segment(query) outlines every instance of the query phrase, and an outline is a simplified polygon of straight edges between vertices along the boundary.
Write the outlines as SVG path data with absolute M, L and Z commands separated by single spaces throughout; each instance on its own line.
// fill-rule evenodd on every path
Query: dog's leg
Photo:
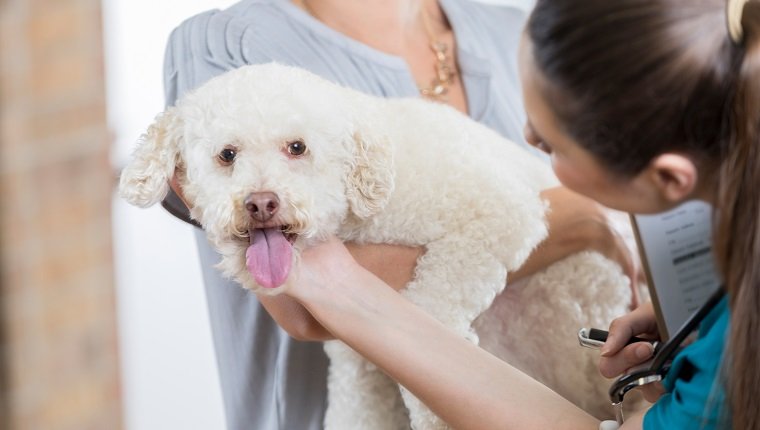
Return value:
M 445 239 L 428 244 L 425 255 L 420 258 L 417 264 L 415 279 L 401 292 L 404 296 L 460 335 L 477 343 L 477 337 L 470 325 L 491 303 L 496 295 L 503 289 L 507 269 L 492 256 L 482 251 L 482 244 L 472 243 L 465 240 L 458 240 L 451 235 Z M 401 387 L 402 396 L 409 411 L 412 428 L 416 430 L 429 430 L 448 429 L 447 425 L 405 389 Z
M 409 420 L 406 408 L 402 401 L 396 384 L 375 366 L 368 362 L 346 345 L 339 341 L 330 341 L 325 343 L 325 350 L 330 360 L 328 380 L 328 402 L 324 425 L 326 430 L 404 430 L 409 428 Z

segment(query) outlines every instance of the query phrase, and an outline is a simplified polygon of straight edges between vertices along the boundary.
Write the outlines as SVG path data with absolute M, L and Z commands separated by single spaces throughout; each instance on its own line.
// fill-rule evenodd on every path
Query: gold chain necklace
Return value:
M 418 87 L 419 91 L 422 96 L 430 99 L 443 102 L 447 101 L 449 88 L 453 83 L 456 77 L 456 71 L 454 66 L 449 64 L 448 45 L 447 43 L 436 40 L 430 24 L 427 11 L 421 11 L 423 25 L 428 38 L 430 48 L 436 56 L 435 71 L 435 76 L 432 78 L 428 87 Z M 321 20 L 306 0 L 299 0 L 299 2 L 306 11 L 316 19 Z
M 456 72 L 455 67 L 449 64 L 448 45 L 444 42 L 436 40 L 429 22 L 427 12 L 422 10 L 422 19 L 429 42 L 429 46 L 436 56 L 435 74 L 428 87 L 420 87 L 419 90 L 422 96 L 430 99 L 443 102 L 447 101 L 449 88 L 453 83 L 456 76 Z

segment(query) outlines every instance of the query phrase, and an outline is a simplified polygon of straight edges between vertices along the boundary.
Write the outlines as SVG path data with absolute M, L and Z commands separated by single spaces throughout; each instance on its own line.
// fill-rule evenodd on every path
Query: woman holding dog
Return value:
M 424 97 L 451 105 L 509 138 L 526 146 L 522 134 L 525 118 L 521 100 L 516 52 L 525 17 L 521 11 L 508 7 L 480 4 L 467 0 L 409 0 L 348 2 L 341 0 L 245 0 L 224 11 L 211 11 L 191 18 L 173 32 L 167 51 L 165 73 L 167 104 L 172 104 L 180 95 L 222 72 L 247 64 L 273 61 L 299 66 L 337 82 L 371 94 L 389 97 Z M 320 343 L 293 340 L 322 340 L 332 337 L 299 303 L 288 297 L 258 298 L 220 276 L 213 266 L 219 259 L 199 230 L 198 240 L 229 429 L 318 429 L 322 427 L 327 362 Z M 510 281 L 532 273 L 581 250 L 592 248 L 621 263 L 631 278 L 636 277 L 636 264 L 622 240 L 607 222 L 603 208 L 591 200 L 560 186 L 542 193 L 553 207 L 547 218 L 551 234 L 518 272 L 509 274 Z M 380 245 L 360 247 L 346 244 L 355 260 L 396 290 L 402 288 L 411 278 L 416 260 L 424 250 Z M 186 221 L 188 212 L 176 196 L 170 196 L 163 204 Z
M 760 139 L 760 0 L 721 0 L 626 0 L 604 1 L 538 0 L 527 26 L 521 49 L 521 73 L 527 118 L 526 139 L 550 153 L 555 172 L 564 185 L 615 209 L 640 213 L 662 212 L 690 199 L 701 199 L 715 206 L 714 250 L 728 296 L 709 316 L 710 324 L 701 326 L 699 339 L 683 352 L 685 364 L 659 387 L 651 387 L 646 394 L 655 403 L 649 410 L 627 419 L 622 428 L 671 429 L 760 428 L 760 410 L 756 403 L 760 390 L 760 233 Z M 455 335 L 389 289 L 385 283 L 358 264 L 343 244 L 333 241 L 305 252 L 300 271 L 302 282 L 290 292 L 331 332 L 407 387 L 453 427 L 461 429 L 597 429 L 600 423 L 525 375 Z M 651 346 L 643 342 L 625 346 L 632 335 L 656 333 L 652 306 L 644 306 L 612 323 L 610 336 L 602 351 L 601 370 L 610 377 L 650 358 Z M 689 348 L 706 345 L 711 354 L 688 355 Z

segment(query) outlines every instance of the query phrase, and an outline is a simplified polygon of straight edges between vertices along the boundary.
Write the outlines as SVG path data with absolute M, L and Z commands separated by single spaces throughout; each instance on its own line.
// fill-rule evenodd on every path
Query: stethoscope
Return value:
M 609 390 L 610 400 L 615 410 L 615 417 L 618 424 L 622 424 L 624 420 L 622 406 L 625 395 L 632 389 L 651 383 L 661 381 L 669 371 L 673 358 L 681 349 L 681 345 L 720 301 L 725 294 L 723 287 L 719 287 L 695 313 L 691 315 L 675 334 L 666 343 L 654 342 L 654 357 L 650 362 L 618 378 L 611 386 Z M 596 348 L 601 346 L 606 338 L 606 332 L 592 329 L 581 329 L 578 335 L 579 340 L 582 346 Z M 645 340 L 633 338 L 629 343 Z

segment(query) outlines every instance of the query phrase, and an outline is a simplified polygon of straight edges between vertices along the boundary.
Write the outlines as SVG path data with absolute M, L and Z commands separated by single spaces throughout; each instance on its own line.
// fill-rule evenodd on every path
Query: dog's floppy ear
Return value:
M 148 207 L 162 200 L 166 195 L 169 189 L 168 181 L 173 174 L 179 158 L 179 143 L 182 123 L 177 114 L 175 108 L 171 107 L 164 112 L 158 115 L 155 121 L 141 138 L 129 164 L 123 170 L 120 178 L 119 195 L 131 204 L 141 207 Z
M 347 182 L 347 196 L 350 208 L 353 214 L 360 218 L 367 218 L 378 212 L 387 204 L 394 187 L 394 179 L 392 149 L 386 138 L 380 134 L 364 131 L 355 131 L 352 136 L 355 151 L 352 166 Z

